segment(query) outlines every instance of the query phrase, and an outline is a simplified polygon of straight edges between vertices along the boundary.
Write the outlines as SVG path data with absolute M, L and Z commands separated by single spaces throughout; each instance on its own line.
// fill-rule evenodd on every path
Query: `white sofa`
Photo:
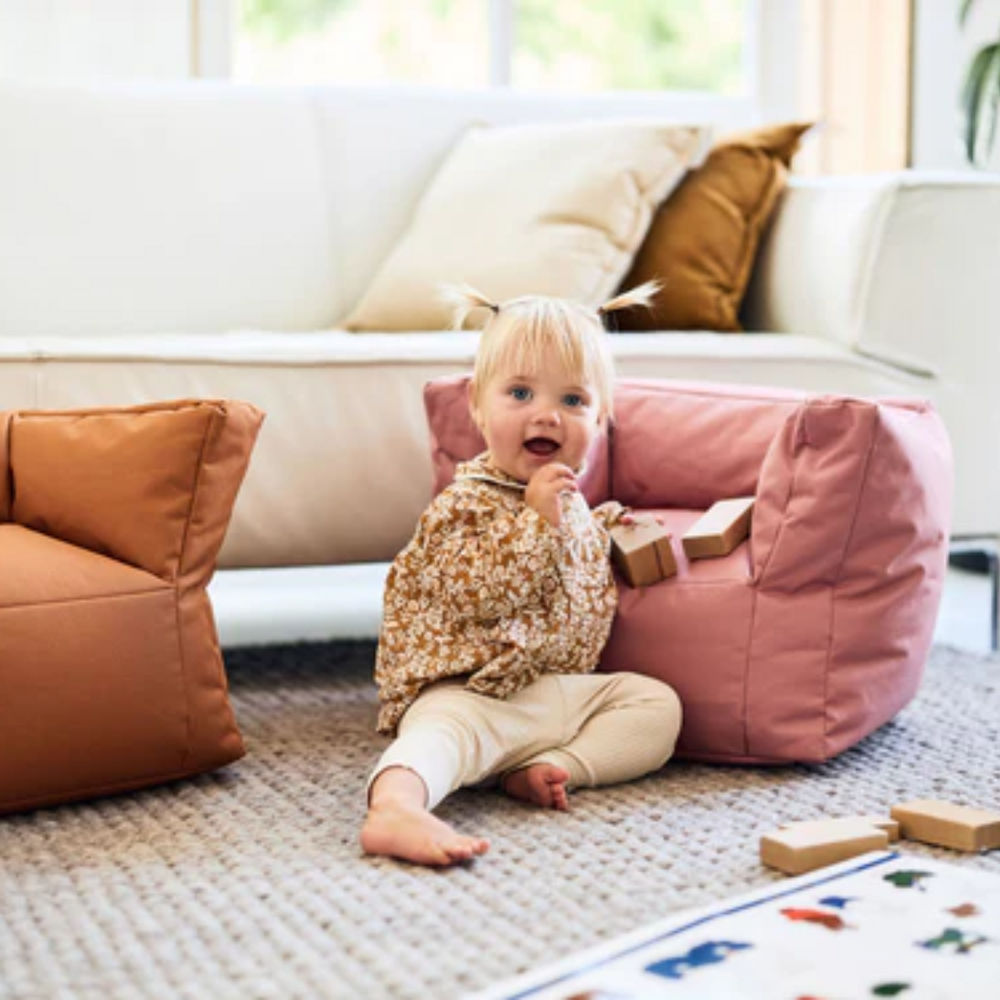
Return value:
M 336 329 L 404 228 L 418 197 L 447 151 L 468 123 L 662 113 L 649 99 L 547 99 L 482 92 L 329 88 L 245 89 L 212 83 L 165 87 L 0 87 L 0 407 L 74 407 L 194 396 L 243 398 L 268 414 L 223 553 L 223 566 L 284 566 L 389 560 L 404 543 L 432 490 L 421 390 L 426 379 L 470 368 L 475 333 L 353 334 Z M 670 333 L 617 335 L 613 343 L 621 375 L 790 386 L 820 393 L 930 397 L 941 411 L 953 440 L 957 466 L 954 537 L 1000 535 L 1000 300 L 1000 177 L 906 173 L 790 181 L 762 248 L 746 307 L 748 334 Z

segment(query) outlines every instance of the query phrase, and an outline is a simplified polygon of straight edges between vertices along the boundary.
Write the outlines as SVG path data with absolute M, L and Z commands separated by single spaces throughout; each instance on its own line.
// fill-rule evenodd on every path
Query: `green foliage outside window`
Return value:
M 539 77 L 560 62 L 582 57 L 598 68 L 601 89 L 631 90 L 701 90 L 730 94 L 738 92 L 743 82 L 742 50 L 744 31 L 743 0 L 584 0 L 578 3 L 547 0 L 519 0 L 516 13 L 515 83 L 519 67 L 537 63 Z
M 724 94 L 738 93 L 743 85 L 744 10 L 747 0 L 516 0 L 514 6 L 515 30 L 512 73 L 514 86 L 593 90 L 701 90 Z M 458 15 L 468 15 L 475 4 L 485 20 L 485 0 L 409 0 L 404 4 L 373 0 L 240 0 L 240 36 L 255 45 L 277 50 L 320 32 L 335 33 L 338 20 L 367 6 L 394 12 L 373 42 L 380 60 L 402 79 L 420 80 L 420 68 L 398 55 L 405 50 L 400 37 L 410 32 L 422 38 L 438 30 L 443 38 Z M 427 62 L 445 57 L 431 47 L 422 54 Z
M 240 0 L 240 29 L 252 35 L 257 35 L 283 44 L 300 35 L 323 27 L 331 18 L 344 9 L 353 6 L 359 0 Z

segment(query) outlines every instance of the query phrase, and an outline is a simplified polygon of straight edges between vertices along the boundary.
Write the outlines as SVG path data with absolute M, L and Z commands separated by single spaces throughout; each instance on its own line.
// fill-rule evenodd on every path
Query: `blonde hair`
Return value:
M 453 329 L 462 329 L 471 312 L 481 307 L 491 312 L 483 328 L 473 374 L 472 399 L 474 407 L 479 391 L 501 372 L 515 372 L 527 375 L 536 372 L 547 354 L 554 353 L 565 370 L 580 381 L 595 386 L 600 417 L 611 416 L 615 372 L 604 316 L 616 311 L 637 306 L 648 306 L 661 285 L 655 281 L 650 281 L 622 294 L 595 308 L 574 301 L 544 296 L 527 296 L 496 303 L 470 286 L 447 286 L 442 295 L 453 311 Z

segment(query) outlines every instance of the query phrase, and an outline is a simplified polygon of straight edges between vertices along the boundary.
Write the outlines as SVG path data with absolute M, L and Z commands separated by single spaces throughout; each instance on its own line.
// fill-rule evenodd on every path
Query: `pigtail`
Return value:
M 597 308 L 598 314 L 603 317 L 613 312 L 638 306 L 650 308 L 656 295 L 660 291 L 662 286 L 660 282 L 654 279 L 644 283 L 611 299 Z
M 500 306 L 469 285 L 445 285 L 441 287 L 439 298 L 452 311 L 452 330 L 462 330 L 470 313 L 479 308 L 489 309 L 494 315 L 499 312 Z

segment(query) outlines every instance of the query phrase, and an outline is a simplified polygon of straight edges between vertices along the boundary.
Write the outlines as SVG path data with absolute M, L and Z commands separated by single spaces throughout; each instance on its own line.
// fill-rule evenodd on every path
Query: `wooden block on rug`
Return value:
M 762 837 L 760 843 L 760 855 L 762 863 L 790 875 L 799 875 L 876 850 L 884 849 L 899 837 L 899 825 L 895 820 L 877 816 L 850 817 L 786 823 L 777 831 Z
M 749 535 L 754 497 L 743 497 L 718 501 L 683 535 L 682 542 L 685 553 L 689 559 L 726 556 Z
M 671 545 L 671 536 L 652 515 L 634 515 L 631 523 L 615 525 L 611 530 L 612 558 L 614 564 L 629 585 L 634 588 L 650 586 L 677 573 L 676 561 Z
M 891 814 L 900 824 L 902 836 L 907 839 L 968 852 L 991 850 L 1000 847 L 1000 813 L 963 806 L 940 800 L 914 800 L 892 807 Z

